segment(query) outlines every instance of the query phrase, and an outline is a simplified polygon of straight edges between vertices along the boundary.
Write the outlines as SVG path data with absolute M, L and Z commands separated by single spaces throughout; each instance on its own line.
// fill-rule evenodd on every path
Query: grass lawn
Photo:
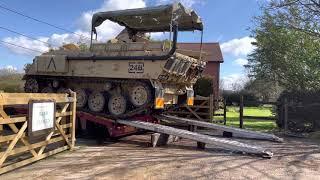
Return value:
M 244 128 L 247 129 L 259 131 L 271 131 L 276 129 L 277 127 L 275 121 L 267 120 L 244 119 Z M 272 107 L 245 107 L 244 110 L 244 116 L 272 117 Z M 239 107 L 229 106 L 227 108 L 227 125 L 230 126 L 239 127 Z M 214 119 L 218 120 L 222 120 L 224 118 L 220 116 L 216 116 L 218 117 L 214 117 Z M 219 110 L 218 113 L 221 113 L 221 110 Z
M 22 79 L 22 75 L 20 74 L 12 74 L 14 75 L 0 76 L 0 90 L 7 92 L 21 92 L 23 91 L 23 87 L 24 81 Z

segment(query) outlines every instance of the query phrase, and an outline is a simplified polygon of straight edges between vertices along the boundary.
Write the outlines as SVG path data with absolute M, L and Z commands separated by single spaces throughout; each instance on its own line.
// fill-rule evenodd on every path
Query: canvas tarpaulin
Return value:
M 101 25 L 105 20 L 109 20 L 117 23 L 131 30 L 138 32 L 154 32 L 171 31 L 171 22 L 177 25 L 180 31 L 185 31 L 202 30 L 203 26 L 202 22 L 200 18 L 195 11 L 186 8 L 179 3 L 168 5 L 164 5 L 153 7 L 134 9 L 121 10 L 117 11 L 101 12 L 94 14 L 92 18 L 92 29 L 95 33 L 95 28 Z

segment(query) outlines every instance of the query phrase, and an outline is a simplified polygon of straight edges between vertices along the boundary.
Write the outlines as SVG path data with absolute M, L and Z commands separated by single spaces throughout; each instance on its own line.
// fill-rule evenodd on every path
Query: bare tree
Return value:
M 319 26 L 320 18 L 320 0 L 272 0 L 270 4 L 270 8 L 271 8 L 275 11 L 273 12 L 280 14 L 279 18 L 281 23 L 278 24 L 279 26 L 289 28 L 296 30 L 302 31 L 309 34 L 313 36 L 320 37 L 320 24 Z

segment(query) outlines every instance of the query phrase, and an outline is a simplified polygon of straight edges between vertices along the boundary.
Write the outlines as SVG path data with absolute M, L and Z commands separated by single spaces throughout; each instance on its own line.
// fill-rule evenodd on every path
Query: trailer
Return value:
M 162 141 L 170 142 L 169 137 L 178 137 L 196 141 L 199 148 L 205 148 L 206 144 L 210 144 L 225 149 L 232 151 L 258 155 L 265 158 L 270 158 L 273 156 L 273 152 L 265 148 L 244 143 L 243 143 L 230 139 L 230 137 L 236 137 L 253 139 L 274 141 L 275 142 L 283 142 L 283 139 L 271 134 L 264 133 L 247 130 L 204 122 L 180 117 L 160 114 L 161 115 L 137 115 L 127 119 L 111 119 L 102 115 L 104 114 L 94 114 L 81 111 L 77 111 L 76 122 L 77 132 L 86 131 L 92 131 L 97 132 L 97 129 L 90 129 L 90 127 L 103 127 L 103 132 L 98 133 L 97 139 L 106 137 L 113 138 L 118 138 L 131 135 L 141 131 L 149 131 L 163 135 L 166 139 L 162 138 L 160 144 L 167 144 Z M 181 129 L 159 124 L 164 120 L 182 123 L 188 125 L 200 127 L 223 132 L 222 137 L 212 136 L 198 132 Z M 15 109 L 21 112 L 26 111 L 23 109 Z M 226 133 L 229 139 L 225 137 Z
M 95 115 L 91 113 L 79 111 L 81 112 L 77 112 L 77 120 L 78 126 L 83 130 L 88 130 L 88 124 L 93 124 L 95 126 L 105 126 L 105 135 L 112 138 L 116 138 L 131 135 L 142 130 L 158 133 L 167 137 L 171 136 L 183 138 L 195 141 L 198 143 L 198 147 L 202 146 L 203 149 L 207 143 L 222 148 L 233 151 L 258 155 L 265 158 L 270 158 L 274 155 L 271 151 L 262 147 L 255 146 L 228 139 L 223 137 L 215 137 L 208 135 L 163 125 L 159 124 L 161 120 L 170 120 L 200 127 L 206 127 L 210 129 L 221 130 L 234 134 L 235 137 L 243 137 L 282 142 L 282 139 L 276 136 L 270 134 L 262 133 L 224 126 L 208 123 L 201 122 L 194 120 L 172 116 L 162 115 L 140 115 L 134 116 L 128 119 L 110 119 L 101 115 Z
M 139 132 L 140 129 L 136 127 L 123 124 L 117 122 L 116 120 L 105 117 L 101 114 L 95 114 L 97 115 L 90 113 L 81 111 L 77 111 L 77 116 L 76 125 L 78 132 L 88 131 L 85 133 L 92 133 L 92 131 L 96 131 L 97 129 L 91 127 L 103 127 L 103 131 L 105 131 L 105 135 L 100 133 L 98 135 L 106 137 L 115 138 L 131 135 L 135 133 Z M 137 116 L 132 117 L 132 119 L 138 121 L 142 121 L 157 124 L 159 123 L 159 120 L 149 115 L 135 115 Z

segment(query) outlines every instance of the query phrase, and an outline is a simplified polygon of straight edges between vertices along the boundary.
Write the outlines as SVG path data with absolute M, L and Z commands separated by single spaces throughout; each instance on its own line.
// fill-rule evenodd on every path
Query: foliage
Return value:
M 240 96 L 243 96 L 244 101 L 244 105 L 249 106 L 257 106 L 260 104 L 257 104 L 258 98 L 252 93 L 245 90 L 239 92 L 237 91 L 230 91 L 224 90 L 222 93 L 223 98 L 226 99 L 226 103 L 228 106 L 236 104 L 240 104 Z
M 229 106 L 231 106 L 233 104 L 239 104 L 240 102 L 240 93 L 236 91 L 227 90 L 223 90 L 222 93 L 223 98 L 226 100 L 226 104 Z
M 24 65 L 24 72 L 27 73 L 30 69 L 32 66 L 32 64 L 28 63 Z
M 320 123 L 319 119 L 320 113 L 319 109 L 320 107 L 319 100 L 320 102 L 320 90 L 312 91 L 286 91 L 282 92 L 278 100 L 278 104 L 283 105 L 285 99 L 287 100 L 288 106 L 288 126 L 291 131 L 299 132 L 305 132 L 315 130 L 320 128 Z M 277 125 L 282 128 L 284 127 L 284 109 L 282 105 L 277 108 L 277 112 L 278 118 Z
M 23 85 L 22 76 L 24 75 L 17 73 L 12 74 L 0 75 L 0 90 L 6 92 L 12 93 L 13 92 L 23 92 Z
M 267 102 L 267 101 L 271 102 L 276 101 L 276 100 L 281 92 L 281 87 L 277 85 L 279 84 L 276 82 L 267 80 L 259 79 L 251 79 L 251 80 L 247 82 L 244 86 L 243 91 L 246 91 L 254 96 L 261 101 L 263 101 Z
M 80 51 L 88 51 L 89 49 L 89 48 L 88 44 L 84 43 L 78 43 L 78 47 L 80 48 Z
M 256 18 L 257 25 L 253 31 L 253 35 L 257 41 L 254 44 L 257 48 L 249 55 L 247 67 L 251 76 L 255 77 L 257 79 L 261 79 L 279 83 L 279 85 L 287 89 L 305 90 L 314 89 L 320 89 L 320 42 L 318 37 L 310 35 L 309 33 L 291 28 L 280 26 L 286 23 L 283 13 L 282 11 L 271 9 L 265 9 L 263 15 Z M 300 10 L 290 6 L 290 10 L 286 11 L 289 15 L 285 17 L 289 18 L 292 16 L 300 17 L 305 15 Z M 303 22 L 296 18 L 291 20 L 296 23 L 307 28 L 311 26 L 308 22 Z
M 203 77 L 199 78 L 194 86 L 194 90 L 196 95 L 204 96 L 206 97 L 211 96 L 209 95 L 213 93 L 213 77 L 208 75 L 204 75 Z
M 269 9 L 272 9 L 272 12 L 276 13 L 280 23 L 277 24 L 278 26 L 288 28 L 294 30 L 300 31 L 319 38 L 320 36 L 320 28 L 319 24 L 320 20 L 320 2 L 315 0 L 271 0 Z

